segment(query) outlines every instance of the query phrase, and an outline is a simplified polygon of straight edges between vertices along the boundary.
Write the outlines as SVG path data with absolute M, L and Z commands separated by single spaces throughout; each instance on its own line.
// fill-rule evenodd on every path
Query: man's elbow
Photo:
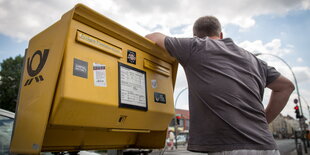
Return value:
M 278 77 L 275 81 L 274 81 L 267 86 L 269 88 L 273 91 L 276 92 L 281 92 L 285 93 L 283 92 L 290 94 L 295 90 L 295 87 L 293 83 L 288 79 L 283 76 Z
M 289 81 L 286 87 L 287 91 L 291 92 L 292 93 L 295 89 L 295 88 L 294 84 L 290 81 Z

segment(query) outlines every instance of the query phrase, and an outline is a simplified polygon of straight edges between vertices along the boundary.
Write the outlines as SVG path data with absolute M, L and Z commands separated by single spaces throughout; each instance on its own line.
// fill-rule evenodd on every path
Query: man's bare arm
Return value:
M 154 42 L 161 47 L 166 50 L 165 45 L 165 38 L 167 36 L 163 34 L 158 32 L 154 32 L 156 33 L 152 33 L 145 36 L 146 38 Z
M 279 77 L 267 86 L 267 87 L 271 89 L 272 91 L 268 106 L 267 107 L 265 110 L 267 122 L 270 123 L 276 118 L 285 106 L 291 94 L 294 90 L 295 88 L 292 82 L 283 76 L 282 75 Z

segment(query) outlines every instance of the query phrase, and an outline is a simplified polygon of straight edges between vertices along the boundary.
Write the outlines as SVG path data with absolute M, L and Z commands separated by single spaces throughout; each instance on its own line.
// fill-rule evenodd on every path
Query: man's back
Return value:
M 258 59 L 248 52 L 234 44 L 231 39 L 222 39 L 221 25 L 217 18 L 213 16 L 203 16 L 196 20 L 193 27 L 193 35 L 198 37 L 190 38 L 172 38 L 160 33 L 153 33 L 145 36 L 167 51 L 178 60 L 185 70 L 189 88 L 189 107 L 191 116 L 190 120 L 189 141 L 188 150 L 202 152 L 210 152 L 215 155 L 220 154 L 260 154 L 268 155 L 272 154 L 279 155 L 275 142 L 271 134 L 268 130 L 268 123 L 272 122 L 285 106 L 291 94 L 294 90 L 294 86 L 291 81 L 278 73 L 273 67 L 269 67 L 266 63 Z M 268 105 L 265 110 L 262 104 L 262 99 L 265 86 L 272 90 Z
M 178 59 L 184 68 L 187 77 L 189 89 L 189 107 L 191 116 L 190 135 L 188 149 L 193 151 L 212 152 L 217 151 L 243 149 L 262 150 L 271 150 L 277 148 L 271 133 L 268 130 L 268 124 L 265 117 L 264 108 L 262 104 L 263 93 L 266 85 L 276 79 L 280 74 L 274 69 L 269 67 L 262 61 L 258 59 L 248 52 L 238 47 L 228 38 L 220 40 L 193 38 L 181 39 L 166 37 L 165 42 L 167 51 Z

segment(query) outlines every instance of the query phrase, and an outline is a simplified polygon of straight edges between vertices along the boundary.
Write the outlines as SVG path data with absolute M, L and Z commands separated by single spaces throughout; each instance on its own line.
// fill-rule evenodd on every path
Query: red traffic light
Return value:
M 294 109 L 297 110 L 300 108 L 297 106 L 295 106 Z

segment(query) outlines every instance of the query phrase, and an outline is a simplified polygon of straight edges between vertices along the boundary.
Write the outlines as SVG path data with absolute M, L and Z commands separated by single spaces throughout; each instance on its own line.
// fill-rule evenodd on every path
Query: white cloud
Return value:
M 183 67 L 180 65 L 179 64 L 178 70 L 176 82 L 174 93 L 174 98 L 176 101 L 176 97 L 180 94 L 179 98 L 177 102 L 176 107 L 179 109 L 188 109 L 188 90 L 182 91 L 188 87 L 188 85 L 185 73 Z
M 310 68 L 305 66 L 301 66 L 297 67 L 293 67 L 292 69 L 294 72 L 297 79 L 299 83 L 306 82 L 310 82 Z
M 293 47 L 290 45 L 288 45 L 284 47 L 283 46 L 280 39 L 274 39 L 270 42 L 266 43 L 264 43 L 260 40 L 252 41 L 254 42 L 246 41 L 242 42 L 238 44 L 238 45 L 247 50 L 250 52 L 255 53 L 266 53 L 275 55 L 280 56 L 290 53 L 293 51 Z
M 302 3 L 303 8 L 306 9 L 310 9 L 310 0 L 304 0 Z
M 302 61 L 303 63 L 303 60 L 300 56 L 298 59 L 297 57 L 297 62 L 301 63 Z
M 178 67 L 177 77 L 176 84 L 176 86 L 175 91 L 177 92 L 182 90 L 183 89 L 188 87 L 187 81 L 184 69 L 183 68 L 180 64 Z
M 224 25 L 230 23 L 235 24 L 243 28 L 247 28 L 252 26 L 256 23 L 253 17 L 260 15 L 271 14 L 285 14 L 292 10 L 305 9 L 309 9 L 309 0 L 275 0 L 271 1 L 267 0 L 257 1 L 248 0 L 228 1 L 220 0 L 216 1 L 210 0 L 201 0 L 193 2 L 188 0 L 155 0 L 151 1 L 137 0 L 114 0 L 97 1 L 81 0 L 68 0 L 64 1 L 58 0 L 47 0 L 43 1 L 39 0 L 0 0 L 0 21 L 0 33 L 9 36 L 18 40 L 29 40 L 30 38 L 58 20 L 66 12 L 70 9 L 77 3 L 83 3 L 110 18 L 142 35 L 148 33 L 159 24 L 161 26 L 155 31 L 160 31 L 169 34 L 171 29 L 176 28 L 181 25 L 185 25 L 181 35 L 186 35 L 191 36 L 191 30 L 192 24 L 199 16 L 208 15 L 214 15 L 218 17 Z

